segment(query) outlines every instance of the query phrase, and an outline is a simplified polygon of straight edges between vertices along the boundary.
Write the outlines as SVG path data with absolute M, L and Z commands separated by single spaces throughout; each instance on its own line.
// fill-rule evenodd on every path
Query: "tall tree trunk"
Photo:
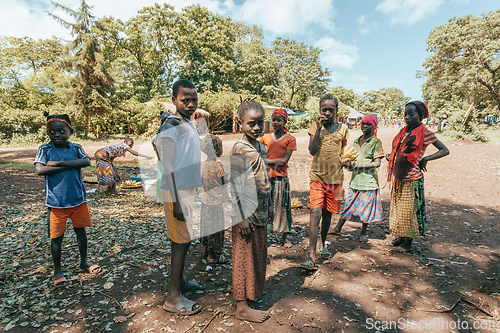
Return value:
M 86 139 L 88 137 L 89 127 L 89 116 L 88 111 L 85 106 L 83 110 L 85 117 L 85 135 Z

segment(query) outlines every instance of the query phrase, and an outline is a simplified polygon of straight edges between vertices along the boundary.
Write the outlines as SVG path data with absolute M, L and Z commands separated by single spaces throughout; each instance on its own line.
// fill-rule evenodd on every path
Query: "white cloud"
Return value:
M 361 34 L 368 34 L 375 30 L 376 29 L 378 25 L 377 22 L 369 22 L 366 15 L 362 15 L 357 18 L 358 28 Z
M 256 25 L 262 28 L 265 32 L 269 32 L 275 35 L 294 35 L 309 34 L 311 29 L 318 25 L 331 32 L 335 28 L 332 19 L 336 12 L 334 8 L 332 0 L 318 0 L 311 4 L 310 2 L 301 0 L 276 0 L 272 1 L 266 0 L 247 0 L 238 8 L 234 8 L 232 16 L 234 20 L 243 22 L 249 25 Z
M 398 24 L 412 25 L 421 20 L 435 13 L 441 5 L 443 5 L 444 0 L 384 0 L 377 5 L 376 10 L 390 17 L 391 17 L 391 24 Z
M 316 42 L 314 46 L 319 48 L 323 50 L 321 57 L 322 61 L 326 67 L 331 68 L 337 67 L 338 68 L 352 69 L 359 57 L 358 54 L 358 47 L 353 45 L 344 44 L 341 42 L 329 37 L 323 37 Z
M 13 7 L 6 10 L 0 11 L 0 36 L 21 37 L 28 36 L 35 39 L 40 39 L 50 38 L 54 35 L 63 38 L 69 38 L 70 36 L 69 32 L 53 19 L 44 12 L 32 12 L 28 9 L 24 7 Z M 55 14 L 59 16 L 64 14 L 58 11 L 54 11 Z

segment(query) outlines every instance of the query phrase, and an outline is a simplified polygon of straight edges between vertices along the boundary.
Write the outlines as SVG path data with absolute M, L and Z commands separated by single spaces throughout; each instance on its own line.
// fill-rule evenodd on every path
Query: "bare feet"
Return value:
M 235 317 L 241 320 L 243 320 L 261 323 L 265 321 L 268 315 L 267 311 L 256 310 L 249 307 L 246 301 L 237 301 Z

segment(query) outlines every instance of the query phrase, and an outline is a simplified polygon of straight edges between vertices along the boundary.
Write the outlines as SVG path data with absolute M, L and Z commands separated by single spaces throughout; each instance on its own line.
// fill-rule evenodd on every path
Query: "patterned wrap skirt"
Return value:
M 292 221 L 291 201 L 290 194 L 290 186 L 288 177 L 270 177 L 271 191 L 271 197 L 273 200 L 274 210 L 273 233 L 286 233 L 291 231 Z
M 232 276 L 233 296 L 236 301 L 251 300 L 256 300 L 263 294 L 266 276 L 267 254 L 267 230 L 266 226 L 253 225 L 255 229 L 249 236 L 244 237 L 234 228 L 232 228 Z
M 345 203 L 345 207 L 341 214 L 341 218 L 349 221 L 365 223 L 380 222 L 383 218 L 383 212 L 379 189 L 375 190 L 369 190 L 365 191 L 349 188 L 348 196 Z
M 394 237 L 406 237 L 415 238 L 423 235 L 427 228 L 426 211 L 424 193 L 424 181 L 423 177 L 412 181 L 402 182 L 394 181 L 391 192 L 390 215 L 389 221 L 391 233 Z
M 113 159 L 109 158 L 108 154 L 104 151 L 98 150 L 95 154 L 97 170 L 97 176 L 98 184 L 101 185 L 111 186 L 115 183 L 120 181 L 120 176 L 117 171 L 115 167 L 112 163 Z
M 202 245 L 209 251 L 212 251 L 216 254 L 221 254 L 223 248 L 225 227 L 224 214 L 223 206 L 221 204 L 217 205 L 207 205 L 202 203 L 201 207 L 200 222 L 201 234 L 206 236 L 202 237 L 201 240 Z

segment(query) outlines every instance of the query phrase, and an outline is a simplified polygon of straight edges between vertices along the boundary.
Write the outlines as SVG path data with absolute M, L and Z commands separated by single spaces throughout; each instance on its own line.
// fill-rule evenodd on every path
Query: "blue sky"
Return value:
M 230 16 L 235 20 L 251 26 L 256 25 L 264 31 L 267 46 L 277 37 L 291 38 L 323 49 L 322 58 L 323 65 L 332 71 L 331 86 L 342 86 L 361 94 L 366 91 L 390 87 L 400 88 L 410 98 L 419 100 L 424 79 L 416 79 L 416 72 L 423 69 L 422 64 L 428 54 L 426 50 L 426 40 L 431 30 L 439 25 L 447 23 L 449 18 L 472 14 L 477 16 L 500 8 L 497 0 L 305 0 L 168 0 L 179 11 L 185 6 L 196 3 L 224 16 Z M 45 9 L 64 17 L 53 8 L 49 0 L 0 0 L 0 35 L 21 37 L 46 38 L 53 36 L 69 38 L 68 32 L 46 14 Z M 157 0 L 87 0 L 97 17 L 112 16 L 125 20 L 136 14 L 137 10 L 145 6 L 153 5 Z M 61 0 L 57 2 L 73 8 L 78 8 L 79 0 Z

